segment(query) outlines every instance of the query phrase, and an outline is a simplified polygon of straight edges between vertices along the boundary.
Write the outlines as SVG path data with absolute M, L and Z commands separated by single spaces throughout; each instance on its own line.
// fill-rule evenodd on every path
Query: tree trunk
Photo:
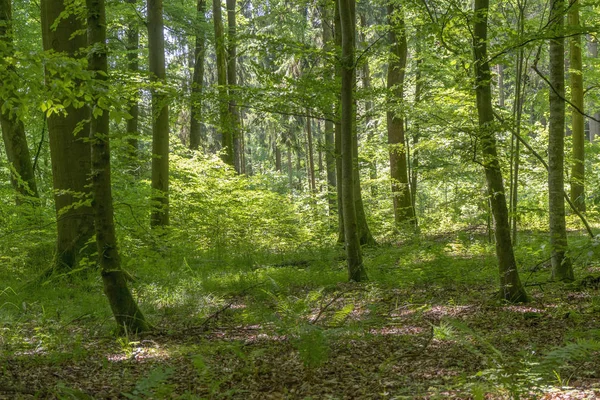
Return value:
M 223 150 L 222 159 L 226 163 L 234 167 L 234 147 L 229 110 L 229 104 L 227 100 L 227 63 L 225 39 L 222 19 L 221 0 L 213 0 L 213 17 L 215 40 L 215 46 L 218 90 L 219 94 L 218 103 L 220 122 L 219 132 L 221 133 Z
M 166 85 L 165 60 L 163 25 L 163 0 L 147 0 L 148 18 L 148 32 L 149 64 L 150 78 L 154 85 L 152 92 L 152 130 L 153 134 L 152 149 L 152 197 L 153 209 L 151 215 L 151 227 L 163 227 L 169 225 L 169 199 L 168 195 L 169 183 L 169 113 L 167 99 L 163 91 L 159 86 Z
M 482 149 L 483 161 L 495 225 L 496 252 L 499 264 L 502 298 L 510 302 L 527 302 L 528 298 L 519 277 L 510 236 L 510 231 L 507 206 L 502 175 L 497 154 L 491 90 L 491 75 L 487 57 L 487 21 L 489 0 L 475 0 L 474 36 L 473 37 L 474 61 L 476 76 L 476 93 L 479 127 L 479 136 Z
M 86 243 L 94 236 L 94 221 L 92 209 L 84 203 L 90 194 L 88 178 L 91 170 L 90 145 L 87 140 L 89 111 L 86 107 L 76 108 L 72 105 L 65 108 L 65 113 L 52 113 L 48 118 L 48 124 L 55 204 L 57 216 L 57 250 L 54 269 L 73 269 L 82 258 L 91 254 L 92 250 Z M 76 58 L 81 57 L 81 50 L 86 47 L 86 38 L 81 32 L 85 32 L 83 22 L 70 12 L 65 17 L 65 4 L 63 0 L 42 0 L 41 4 L 43 43 L 45 51 L 54 51 L 67 57 Z M 52 81 L 63 78 L 46 71 L 46 84 L 51 87 Z
M 233 139 L 233 146 L 234 166 L 237 173 L 242 173 L 243 155 L 242 151 L 243 143 L 243 139 L 240 127 L 240 118 L 239 111 L 235 97 L 237 90 L 237 42 L 236 7 L 236 0 L 226 0 L 228 16 L 228 41 L 227 74 L 229 101 L 229 117 Z
M 281 172 L 282 168 L 281 161 L 281 151 L 279 146 L 275 141 L 274 145 L 275 159 L 275 169 L 277 172 Z
M 91 49 L 88 60 L 88 69 L 94 74 L 92 114 L 89 135 L 91 146 L 92 172 L 92 206 L 95 212 L 95 230 L 98 255 L 104 286 L 104 291 L 108 299 L 118 326 L 126 331 L 135 333 L 149 330 L 149 326 L 137 305 L 127 285 L 125 275 L 121 268 L 115 231 L 111 187 L 111 177 L 109 135 L 109 110 L 101 108 L 98 101 L 107 89 L 107 73 L 108 69 L 106 39 L 106 24 L 104 0 L 86 0 L 87 9 L 88 37 L 88 43 Z
M 341 95 L 341 129 L 342 179 L 341 183 L 342 189 L 342 203 L 344 222 L 345 243 L 348 266 L 349 280 L 358 282 L 367 280 L 366 271 L 363 264 L 357 222 L 355 196 L 354 158 L 353 143 L 354 127 L 356 123 L 356 118 L 354 106 L 355 76 L 355 0 L 339 0 L 340 21 L 342 37 L 342 48 L 341 71 L 342 82 Z
M 39 197 L 25 132 L 24 124 L 16 112 L 17 107 L 13 107 L 13 93 L 6 93 L 7 98 L 0 99 L 0 120 L 5 148 L 10 168 L 11 183 L 17 193 L 16 201 L 17 205 L 21 204 L 28 198 Z M 12 22 L 12 9 L 11 0 L 0 0 L 0 42 L 4 47 L 3 56 L 0 60 L 0 67 L 8 76 L 3 77 L 5 82 L 10 82 L 16 79 L 14 66 L 6 61 L 14 57 Z M 7 85 L 11 88 L 15 85 Z
M 338 94 L 334 108 L 336 118 L 334 126 L 335 131 L 334 136 L 335 155 L 336 165 L 336 177 L 337 187 L 336 185 L 338 220 L 338 243 L 345 243 L 345 237 L 344 218 L 342 202 L 343 202 L 342 185 L 342 145 L 340 113 L 341 100 Z M 336 54 L 340 53 L 342 46 L 342 30 L 340 16 L 340 5 L 339 0 L 335 0 L 334 23 L 334 41 Z M 337 82 L 341 79 L 342 71 L 340 63 L 336 64 L 334 80 Z
M 504 79 L 504 67 L 501 63 L 497 65 L 498 77 L 497 85 L 498 89 L 498 106 L 504 109 L 505 103 Z
M 310 188 L 311 192 L 316 193 L 316 182 L 314 164 L 313 146 L 312 127 L 312 123 L 309 110 L 307 110 L 306 122 L 307 142 L 308 163 L 308 167 Z
M 589 139 L 592 143 L 600 134 L 600 122 L 597 121 L 600 120 L 600 112 L 595 112 L 593 116 L 595 120 L 591 119 L 588 119 L 589 125 Z M 588 49 L 589 53 L 592 58 L 598 58 L 598 44 L 597 39 L 593 36 L 589 34 L 588 41 Z M 597 109 L 596 105 L 593 106 L 594 110 Z
M 324 132 L 325 138 L 325 161 L 327 173 L 328 196 L 329 212 L 330 216 L 337 212 L 336 191 L 336 157 L 334 137 L 334 123 L 329 118 L 325 122 Z M 330 12 L 329 4 L 324 4 L 321 9 L 322 17 L 322 37 L 324 50 L 327 52 L 331 51 L 333 36 L 331 13 Z M 332 70 L 326 69 L 325 79 L 329 80 L 333 78 Z M 329 110 L 326 110 L 327 114 L 331 114 L 332 109 L 330 106 Z
M 139 73 L 139 63 L 138 59 L 139 45 L 139 34 L 138 15 L 135 14 L 128 19 L 126 50 L 127 49 L 128 70 L 134 75 Z M 126 133 L 127 131 L 128 154 L 132 163 L 138 159 L 138 147 L 139 125 L 139 107 L 137 97 L 138 93 L 136 93 L 136 98 L 129 101 L 129 113 L 131 118 L 127 120 Z M 127 0 L 135 9 L 136 0 Z
M 387 125 L 390 161 L 390 174 L 392 182 L 392 190 L 395 220 L 397 225 L 408 224 L 414 225 L 414 212 L 410 190 L 405 144 L 404 119 L 402 115 L 403 111 L 403 92 L 407 53 L 407 43 L 405 31 L 404 16 L 403 10 L 396 5 L 388 4 L 387 9 L 389 23 L 391 27 L 389 32 L 390 52 L 387 81 L 389 95 L 387 117 Z
M 367 134 L 367 141 L 372 145 L 375 139 L 375 133 L 377 130 L 377 119 L 373 120 L 371 116 L 373 108 L 373 103 L 368 96 L 365 105 L 365 130 Z M 366 59 L 362 65 L 362 82 L 363 90 L 367 91 L 367 92 L 371 90 L 371 80 L 370 63 Z M 375 158 L 374 158 L 368 162 L 369 172 L 369 176 L 372 181 L 376 181 L 377 179 L 377 164 Z M 361 13 L 360 16 L 361 25 L 363 29 L 367 29 L 368 27 L 365 13 Z M 377 187 L 375 182 L 371 182 L 371 196 L 377 196 Z M 361 39 L 366 47 L 366 36 L 363 34 Z
M 553 0 L 551 9 L 549 25 L 555 38 L 550 40 L 549 63 L 549 79 L 552 86 L 549 91 L 550 114 L 549 119 L 548 171 L 549 203 L 549 218 L 550 240 L 552 255 L 552 274 L 554 279 L 562 281 L 572 281 L 574 277 L 570 258 L 566 256 L 567 244 L 564 196 L 564 147 L 565 125 L 565 105 L 563 100 L 565 95 L 564 60 L 564 20 L 565 4 L 564 0 Z
M 581 39 L 581 35 L 577 34 L 570 38 L 570 49 L 569 53 L 570 65 L 571 102 L 574 106 L 571 111 L 572 115 L 572 141 L 573 147 L 572 152 L 573 164 L 571 170 L 571 189 L 570 196 L 571 200 L 576 206 L 579 211 L 586 212 L 585 202 L 584 181 L 585 166 L 584 161 L 585 157 L 584 150 L 585 137 L 584 126 L 584 96 L 582 62 Z M 576 30 L 580 29 L 579 13 L 579 0 L 574 0 L 569 8 L 568 17 L 569 25 L 572 30 Z
M 189 147 L 193 150 L 198 150 L 202 137 L 202 96 L 204 76 L 205 42 L 205 33 L 204 28 L 206 8 L 206 0 L 198 0 L 197 5 L 197 17 L 196 36 L 194 56 L 194 68 L 191 91 L 191 107 L 190 130 L 190 140 Z

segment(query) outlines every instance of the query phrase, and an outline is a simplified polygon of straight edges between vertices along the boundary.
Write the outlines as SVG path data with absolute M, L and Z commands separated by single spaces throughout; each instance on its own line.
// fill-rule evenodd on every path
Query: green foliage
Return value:
M 175 371 L 171 368 L 157 367 L 159 368 L 154 369 L 145 377 L 138 382 L 131 393 L 122 393 L 123 397 L 133 400 L 138 400 L 150 398 L 168 398 L 171 393 L 172 393 L 173 387 L 166 383 Z

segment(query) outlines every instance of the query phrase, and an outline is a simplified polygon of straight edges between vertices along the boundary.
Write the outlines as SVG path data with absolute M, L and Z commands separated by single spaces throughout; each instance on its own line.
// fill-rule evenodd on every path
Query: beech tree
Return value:
M 67 9 L 64 0 L 41 0 L 41 7 L 43 47 L 53 68 L 46 67 L 46 84 L 48 91 L 48 98 L 46 102 L 53 184 L 57 224 L 57 243 L 55 263 L 55 269 L 73 269 L 83 257 L 88 256 L 91 250 L 87 245 L 94 235 L 93 214 L 88 202 L 90 193 L 89 178 L 91 170 L 90 145 L 87 140 L 89 124 L 89 110 L 81 104 L 79 99 L 68 97 L 71 93 L 79 91 L 83 77 L 80 60 L 83 50 L 86 46 L 85 27 L 80 17 L 74 13 L 74 9 Z
M 147 4 L 148 14 L 148 26 L 149 68 L 151 81 L 153 85 L 152 90 L 152 188 L 153 192 L 151 200 L 154 206 L 151 216 L 151 227 L 165 226 L 169 225 L 169 111 L 165 89 L 166 82 L 165 63 L 163 13 L 163 0 L 148 0 Z
M 197 19 L 195 44 L 194 53 L 194 69 L 191 88 L 191 94 L 190 138 L 189 147 L 193 150 L 198 150 L 202 136 L 202 95 L 204 83 L 205 40 L 205 29 L 204 25 L 205 21 L 206 5 L 206 0 L 197 0 Z
M 571 170 L 571 201 L 575 204 L 579 211 L 585 211 L 585 194 L 584 190 L 585 172 L 585 157 L 584 146 L 585 142 L 584 121 L 584 100 L 583 73 L 581 43 L 581 34 L 574 34 L 569 41 L 569 68 L 572 110 L 571 111 L 571 128 L 573 144 L 572 155 L 573 162 Z M 568 16 L 568 27 L 576 32 L 580 29 L 579 12 L 579 0 L 573 0 L 569 7 Z
M 105 292 L 118 326 L 126 332 L 146 332 L 149 328 L 127 285 L 128 276 L 121 268 L 114 223 L 111 181 L 111 170 L 109 136 L 109 110 L 102 106 L 108 94 L 108 68 L 106 38 L 106 21 L 104 0 L 86 0 L 87 12 L 87 25 L 89 51 L 88 60 L 88 68 L 92 73 L 92 114 L 89 132 L 91 147 L 92 173 L 92 205 L 95 217 L 95 232 L 98 257 Z

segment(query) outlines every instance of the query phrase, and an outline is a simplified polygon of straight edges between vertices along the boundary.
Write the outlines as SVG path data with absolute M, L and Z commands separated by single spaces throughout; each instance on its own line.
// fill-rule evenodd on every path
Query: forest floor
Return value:
M 497 300 L 493 247 L 455 234 L 397 246 L 384 246 L 366 251 L 365 261 L 371 278 L 369 284 L 345 284 L 344 264 L 337 251 L 315 253 L 307 261 L 298 255 L 290 262 L 268 265 L 256 264 L 235 274 L 199 274 L 193 264 L 153 280 L 149 269 L 140 271 L 135 287 L 140 304 L 157 329 L 143 336 L 113 334 L 111 315 L 102 297 L 97 276 L 78 281 L 62 281 L 21 292 L 8 288 L 0 292 L 0 399 L 58 398 L 63 399 L 423 399 L 472 398 L 600 399 L 600 299 L 597 283 L 589 279 L 568 285 L 551 283 L 545 262 L 525 246 L 521 256 L 522 274 L 532 301 L 525 305 L 508 305 Z M 578 277 L 599 275 L 600 269 L 589 259 L 578 263 Z

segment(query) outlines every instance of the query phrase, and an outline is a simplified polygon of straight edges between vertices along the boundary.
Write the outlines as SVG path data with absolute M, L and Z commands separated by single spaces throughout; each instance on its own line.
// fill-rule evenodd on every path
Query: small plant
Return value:
M 134 389 L 131 393 L 122 393 L 123 397 L 133 400 L 138 400 L 151 398 L 158 399 L 169 397 L 173 390 L 173 385 L 166 384 L 166 381 L 174 374 L 174 369 L 158 367 L 150 372 L 147 376 L 140 380 L 136 385 Z
M 313 325 L 305 325 L 300 330 L 298 338 L 294 341 L 294 345 L 298 351 L 300 358 L 305 366 L 306 367 L 311 370 L 319 367 L 328 359 L 330 347 L 329 346 L 328 339 L 322 329 Z

